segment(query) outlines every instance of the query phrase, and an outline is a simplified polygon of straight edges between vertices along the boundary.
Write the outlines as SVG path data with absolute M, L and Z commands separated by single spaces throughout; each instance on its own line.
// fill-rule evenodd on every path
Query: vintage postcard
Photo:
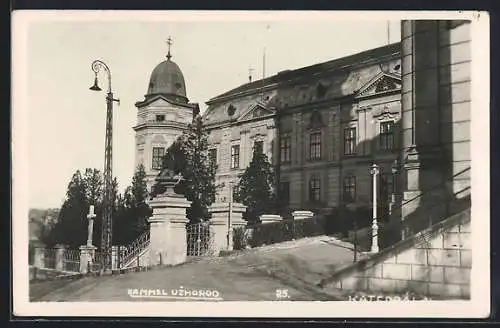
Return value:
M 283 318 L 412 317 L 466 318 L 490 315 L 489 212 L 489 19 L 487 12 L 204 12 L 64 11 L 13 11 L 13 94 L 12 120 L 13 170 L 13 288 L 14 316 L 275 317 Z

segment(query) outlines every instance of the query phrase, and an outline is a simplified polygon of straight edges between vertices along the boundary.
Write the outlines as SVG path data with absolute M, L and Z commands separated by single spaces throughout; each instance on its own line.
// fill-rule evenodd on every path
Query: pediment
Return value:
M 192 107 L 187 104 L 183 106 L 184 105 L 169 100 L 165 97 L 161 95 L 158 95 L 150 99 L 139 102 L 136 103 L 136 107 L 141 108 L 147 107 L 150 108 L 161 108 L 170 107 L 179 108 Z
M 239 121 L 247 120 L 256 118 L 269 116 L 275 114 L 275 111 L 264 106 L 260 104 L 253 104 L 239 119 Z
M 366 85 L 359 89 L 356 95 L 357 98 L 361 97 L 365 97 L 374 95 L 381 94 L 398 90 L 401 90 L 401 78 L 397 75 L 385 73 L 381 73 L 373 79 L 366 84 Z

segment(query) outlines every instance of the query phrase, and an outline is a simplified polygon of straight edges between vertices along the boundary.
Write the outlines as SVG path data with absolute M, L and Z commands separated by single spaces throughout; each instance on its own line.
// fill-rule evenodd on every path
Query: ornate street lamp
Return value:
M 106 123 L 105 148 L 104 182 L 104 201 L 101 242 L 102 260 L 102 270 L 107 271 L 111 270 L 112 242 L 113 189 L 112 178 L 112 140 L 113 106 L 113 102 L 119 102 L 118 98 L 114 100 L 111 85 L 111 73 L 108 66 L 102 60 L 96 60 L 92 62 L 91 67 L 95 75 L 94 85 L 89 89 L 93 91 L 101 91 L 101 89 L 98 85 L 98 72 L 102 69 L 106 72 L 108 80 L 108 89 L 106 97 L 106 104 L 107 108 Z
M 372 229 L 372 238 L 371 253 L 378 253 L 379 249 L 378 242 L 378 233 L 377 210 L 377 177 L 380 172 L 379 166 L 377 164 L 373 164 L 370 169 L 370 173 L 373 178 L 373 206 Z
M 227 247 L 228 251 L 232 250 L 232 210 L 234 198 L 233 200 L 234 184 L 234 182 L 230 180 L 229 185 L 229 201 L 228 222 L 227 243 Z
M 397 182 L 397 176 L 399 169 L 397 160 L 394 160 L 391 167 L 392 179 L 391 195 L 391 199 L 389 209 L 389 215 L 393 214 L 392 213 L 392 208 L 394 207 L 395 203 L 395 197 Z

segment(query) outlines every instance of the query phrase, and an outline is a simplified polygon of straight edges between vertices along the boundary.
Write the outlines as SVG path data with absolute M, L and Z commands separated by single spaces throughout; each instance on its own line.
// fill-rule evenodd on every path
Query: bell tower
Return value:
M 159 63 L 152 71 L 144 100 L 138 101 L 135 105 L 137 109 L 137 123 L 133 128 L 135 132 L 135 168 L 141 164 L 145 167 L 147 185 L 150 192 L 156 177 L 162 168 L 163 156 L 168 148 L 183 132 L 191 122 L 198 105 L 190 103 L 187 97 L 185 81 L 182 71 L 172 59 L 171 49 L 172 43 L 172 38 L 167 38 L 168 52 L 165 60 Z

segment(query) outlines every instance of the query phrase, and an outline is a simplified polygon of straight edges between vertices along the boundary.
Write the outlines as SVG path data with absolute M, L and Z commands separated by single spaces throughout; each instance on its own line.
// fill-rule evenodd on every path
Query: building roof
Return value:
M 400 75 L 400 43 L 395 43 L 349 56 L 293 70 L 284 71 L 265 79 L 247 83 L 211 99 L 207 103 L 208 107 L 204 114 L 204 124 L 213 125 L 236 120 L 258 102 L 262 106 L 281 110 L 291 107 L 322 101 L 331 100 L 353 95 L 358 91 L 383 72 L 389 74 Z
M 184 77 L 178 65 L 168 57 L 167 60 L 163 61 L 156 66 L 152 72 L 151 75 L 146 96 L 147 98 L 159 95 L 163 95 L 168 98 L 172 98 L 173 101 L 187 103 L 188 101 L 186 94 L 186 87 Z
M 247 83 L 226 92 L 210 99 L 207 103 L 208 106 L 211 103 L 233 95 L 237 95 L 251 90 L 258 91 L 263 88 L 268 87 L 281 82 L 318 72 L 325 72 L 342 69 L 349 69 L 361 65 L 365 65 L 371 62 L 383 59 L 383 57 L 400 56 L 401 44 L 399 42 L 384 46 L 372 49 L 359 53 L 325 62 L 293 70 L 285 70 L 267 78 Z

